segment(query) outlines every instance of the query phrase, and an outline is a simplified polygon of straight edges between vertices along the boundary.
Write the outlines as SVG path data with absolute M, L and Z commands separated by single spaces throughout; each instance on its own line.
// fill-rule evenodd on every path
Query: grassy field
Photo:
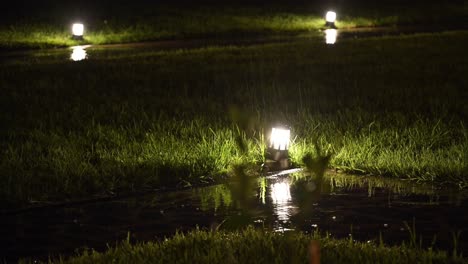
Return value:
M 130 50 L 113 53 L 103 49 L 90 54 L 90 60 L 80 62 L 36 57 L 0 65 L 0 119 L 3 127 L 0 131 L 0 199 L 7 207 L 37 201 L 59 201 L 171 186 L 223 180 L 232 164 L 249 164 L 254 168 L 262 163 L 267 131 L 272 123 L 281 122 L 291 125 L 294 141 L 290 150 L 293 163 L 300 165 L 303 154 L 314 151 L 315 140 L 325 152 L 332 153 L 331 166 L 350 172 L 366 173 L 466 187 L 468 183 L 468 105 L 466 45 L 468 38 L 466 31 L 421 35 L 343 40 L 333 46 L 311 41 L 243 47 L 215 47 L 187 50 L 164 51 Z M 248 141 L 248 153 L 241 153 L 235 143 L 239 135 Z
M 22 6 L 18 6 L 15 11 L 24 10 L 20 14 L 5 9 L 0 26 L 0 48 L 5 49 L 30 48 L 40 48 L 75 45 L 81 43 L 104 44 L 169 39 L 206 38 L 249 38 L 263 36 L 309 34 L 317 34 L 317 30 L 324 26 L 324 14 L 329 8 L 338 11 L 337 26 L 341 28 L 416 25 L 427 27 L 448 25 L 453 28 L 462 26 L 468 14 L 468 4 L 464 1 L 452 1 L 448 4 L 437 1 L 381 1 L 377 4 L 367 1 L 355 0 L 334 5 L 318 2 L 295 1 L 287 4 L 270 2 L 268 6 L 254 1 L 248 4 L 204 3 L 188 3 L 182 2 L 170 4 L 166 3 L 136 2 L 131 5 L 124 1 L 102 2 L 92 4 L 44 1 L 39 4 L 30 3 L 29 12 Z M 85 41 L 81 42 L 70 39 L 71 24 L 79 21 L 86 25 Z
M 312 235 L 297 233 L 273 233 L 249 228 L 244 231 L 226 233 L 220 232 L 195 231 L 185 235 L 179 234 L 162 242 L 150 242 L 133 245 L 126 241 L 101 253 L 93 251 L 83 253 L 78 256 L 67 259 L 58 259 L 47 263 L 310 263 L 309 258 L 315 254 L 309 252 L 310 243 L 313 239 L 316 245 L 320 245 L 320 263 L 432 263 L 467 263 L 455 251 L 451 254 L 430 249 L 422 249 L 410 244 L 400 246 L 388 247 L 381 243 L 366 243 L 356 242 L 351 239 L 345 240 L 338 240 L 316 233 Z

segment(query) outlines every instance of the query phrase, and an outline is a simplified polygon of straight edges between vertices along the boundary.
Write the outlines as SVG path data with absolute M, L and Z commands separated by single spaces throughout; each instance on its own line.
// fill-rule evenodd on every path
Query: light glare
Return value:
M 332 11 L 328 11 L 326 14 L 326 18 L 325 16 L 326 22 L 333 23 L 335 22 L 336 18 L 336 13 Z
M 335 44 L 337 37 L 337 30 L 335 29 L 326 29 L 325 32 L 325 36 L 326 44 Z
M 271 145 L 273 149 L 280 150 L 287 150 L 289 146 L 290 136 L 290 130 L 288 129 L 274 128 L 272 129 L 271 140 Z
M 73 35 L 78 37 L 82 37 L 84 32 L 84 25 L 80 23 L 75 23 L 74 25 L 73 23 L 72 29 L 72 33 Z

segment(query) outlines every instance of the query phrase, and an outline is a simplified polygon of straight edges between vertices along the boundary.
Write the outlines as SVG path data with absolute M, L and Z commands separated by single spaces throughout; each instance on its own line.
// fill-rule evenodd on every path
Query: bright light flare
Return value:
M 80 23 L 76 23 L 72 25 L 72 32 L 73 36 L 80 37 L 82 37 L 84 33 L 84 25 Z
M 87 54 L 86 49 L 85 51 L 86 46 L 74 46 L 76 47 L 72 47 L 72 53 L 70 57 L 71 60 L 74 61 L 79 61 L 83 60 L 87 58 Z
M 289 129 L 279 128 L 273 128 L 272 131 L 270 141 L 270 145 L 273 149 L 280 150 L 287 150 L 289 146 L 290 140 L 290 131 Z
M 326 14 L 326 17 L 325 15 L 326 22 L 333 23 L 335 22 L 336 18 L 336 13 L 332 11 L 328 11 Z
M 326 29 L 325 32 L 325 38 L 326 44 L 331 44 L 331 45 L 335 44 L 337 38 L 337 34 L 338 34 L 336 29 Z

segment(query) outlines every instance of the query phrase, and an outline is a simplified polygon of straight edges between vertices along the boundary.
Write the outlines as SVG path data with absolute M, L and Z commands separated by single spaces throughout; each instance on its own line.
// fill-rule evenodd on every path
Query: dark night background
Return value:
M 57 1 L 53 0 L 41 1 L 20 0 L 3 2 L 0 11 L 2 21 L 13 21 L 16 19 L 33 15 L 42 19 L 53 19 L 49 14 L 55 12 L 63 12 L 63 18 L 72 15 L 86 16 L 98 19 L 108 16 L 114 16 L 129 15 L 136 11 L 142 12 L 150 10 L 159 6 L 169 6 L 181 8 L 189 8 L 203 6 L 210 6 L 217 7 L 228 6 L 233 7 L 286 8 L 297 11 L 301 10 L 306 12 L 321 10 L 332 7 L 346 9 L 357 9 L 361 6 L 371 9 L 389 10 L 396 11 L 394 6 L 405 6 L 412 8 L 423 5 L 431 5 L 435 9 L 439 6 L 446 4 L 446 1 L 434 0 L 335 0 L 274 0 L 270 1 L 262 0 L 225 0 L 221 1 L 213 0 L 146 0 L 139 0 L 131 1 L 127 0 L 83 1 Z M 464 3 L 464 0 L 454 0 L 450 3 L 459 4 Z

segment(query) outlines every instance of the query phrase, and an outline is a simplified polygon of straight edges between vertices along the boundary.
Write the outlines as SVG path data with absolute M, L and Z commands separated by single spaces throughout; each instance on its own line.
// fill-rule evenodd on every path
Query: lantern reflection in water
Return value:
M 292 200 L 290 192 L 290 185 L 287 178 L 280 181 L 270 184 L 270 194 L 274 207 L 274 211 L 277 216 L 279 221 L 285 222 L 289 221 L 293 208 L 292 204 Z
M 326 29 L 325 32 L 325 36 L 326 44 L 335 44 L 337 37 L 338 32 L 337 31 L 336 29 Z
M 86 49 L 88 46 L 76 46 L 72 47 L 72 53 L 70 57 L 71 60 L 74 61 L 79 61 L 83 60 L 87 58 L 87 54 Z

